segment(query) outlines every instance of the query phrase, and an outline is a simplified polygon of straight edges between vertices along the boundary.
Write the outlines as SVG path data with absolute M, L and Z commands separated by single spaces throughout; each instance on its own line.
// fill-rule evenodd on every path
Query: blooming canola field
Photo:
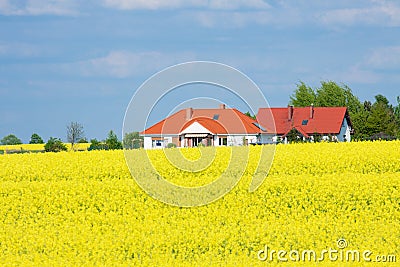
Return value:
M 45 144 L 20 144 L 18 145 L 0 145 L 0 151 L 7 154 L 7 152 L 29 152 L 31 151 L 36 152 L 40 152 L 45 150 Z M 77 150 L 86 150 L 90 147 L 90 143 L 77 143 L 75 144 L 74 145 L 74 149 Z M 71 143 L 64 143 L 69 151 L 72 149 Z
M 207 205 L 188 208 L 168 205 L 154 199 L 140 188 L 130 173 L 125 160 L 123 151 L 94 151 L 0 155 L 0 262 L 2 266 L 134 266 L 138 265 L 149 266 L 310 266 L 319 260 L 296 258 L 296 254 L 284 255 L 285 263 L 276 254 L 268 254 L 266 249 L 292 251 L 315 250 L 319 259 L 320 251 L 332 249 L 339 250 L 337 240 L 346 240 L 346 249 L 363 251 L 370 250 L 369 259 L 377 264 L 378 256 L 396 255 L 398 263 L 400 255 L 400 141 L 377 142 L 331 143 L 277 145 L 274 160 L 268 175 L 261 186 L 255 192 L 249 192 L 252 175 L 257 166 L 256 156 L 261 146 L 249 146 L 249 160 L 237 185 L 223 197 Z M 207 184 L 223 172 L 230 160 L 229 153 L 241 153 L 240 147 L 216 148 L 215 157 L 209 166 L 195 172 L 189 172 L 171 165 L 162 150 L 152 151 L 134 150 L 132 156 L 139 168 L 146 157 L 150 157 L 160 174 L 175 184 L 190 186 Z M 330 259 L 326 256 L 319 266 L 376 266 L 362 259 L 346 263 L 344 258 Z M 195 160 L 201 156 L 198 148 L 181 150 L 184 158 Z M 387 262 L 377 266 L 396 266 Z M 144 175 L 154 171 L 143 168 Z

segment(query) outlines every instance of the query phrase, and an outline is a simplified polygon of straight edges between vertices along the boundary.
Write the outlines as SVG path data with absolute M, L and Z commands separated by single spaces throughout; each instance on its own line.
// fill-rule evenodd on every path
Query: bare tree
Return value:
M 74 145 L 80 141 L 83 137 L 84 139 L 84 134 L 83 125 L 77 122 L 72 122 L 68 125 L 67 126 L 67 140 L 70 144 L 71 142 L 71 149 L 75 150 L 74 149 Z

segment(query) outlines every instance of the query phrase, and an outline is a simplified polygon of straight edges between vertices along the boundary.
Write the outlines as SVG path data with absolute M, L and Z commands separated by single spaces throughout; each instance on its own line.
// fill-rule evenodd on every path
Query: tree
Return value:
M 303 137 L 303 136 L 297 129 L 293 128 L 287 133 L 286 137 L 288 142 L 291 143 L 299 143 L 304 142 Z
M 397 106 L 394 107 L 394 112 L 395 116 L 399 123 L 400 123 L 400 96 L 397 96 L 396 101 L 397 99 Z
M 323 139 L 323 135 L 320 133 L 315 132 L 312 136 L 313 136 L 313 142 L 318 143 L 316 142 L 321 142 Z
M 67 151 L 67 148 L 65 144 L 58 138 L 56 138 L 50 137 L 48 141 L 47 142 L 44 147 L 46 152 L 54 152 Z
M 2 138 L 0 141 L 1 146 L 2 145 L 15 145 L 22 144 L 22 141 L 17 137 L 13 134 L 10 134 Z
M 104 150 L 108 149 L 105 144 L 101 142 L 96 139 L 91 139 L 90 141 L 91 143 L 88 149 L 88 151 L 95 150 Z
M 304 82 L 300 82 L 300 84 L 297 84 L 297 88 L 293 94 L 290 98 L 290 102 L 289 104 L 294 106 L 297 107 L 302 107 L 311 106 L 311 105 L 316 103 L 316 97 L 317 97 L 315 92 L 311 87 L 307 86 Z
M 297 88 L 294 93 L 290 98 L 289 104 L 299 107 L 309 106 L 313 104 L 317 107 L 327 107 L 344 106 L 348 108 L 349 112 L 353 114 L 362 110 L 362 105 L 359 99 L 353 94 L 351 89 L 345 84 L 339 85 L 332 81 L 322 81 L 320 87 L 315 90 L 310 87 L 303 82 L 297 83 Z
M 341 86 L 336 83 L 332 81 L 321 81 L 321 87 L 317 89 L 316 102 L 316 106 L 323 107 L 338 107 L 343 106 L 347 107 L 351 115 L 356 113 L 362 110 L 362 105 L 359 99 L 353 94 L 351 89 L 346 85 L 341 85 Z
M 248 110 L 245 114 L 244 112 L 245 115 L 255 120 L 256 120 L 256 115 L 251 115 L 251 114 Z
M 394 114 L 396 119 L 397 125 L 397 129 L 398 133 L 397 134 L 397 138 L 400 139 L 400 96 L 397 96 L 397 106 L 395 106 L 394 110 Z
M 31 136 L 31 138 L 29 144 L 43 144 L 44 142 L 43 140 L 38 134 L 34 133 Z
M 75 122 L 71 122 L 68 126 L 67 124 L 67 140 L 70 144 L 71 142 L 71 149 L 74 149 L 74 144 L 78 142 L 82 139 L 84 138 L 84 134 L 83 125 L 82 125 L 79 123 Z
M 368 109 L 366 109 L 351 115 L 351 120 L 353 125 L 354 131 L 354 135 L 353 139 L 358 140 L 365 140 L 369 138 L 370 134 L 367 129 L 366 124 L 367 119 L 369 115 L 369 113 Z
M 368 136 L 370 137 L 378 134 L 390 136 L 396 136 L 398 133 L 398 126 L 396 122 L 396 118 L 394 112 L 393 106 L 389 104 L 388 100 L 385 96 L 381 95 L 377 95 L 375 98 L 375 103 L 371 107 L 371 109 L 366 119 L 365 125 L 366 129 L 365 130 Z
M 117 135 L 111 130 L 110 131 L 106 140 L 105 141 L 107 147 L 111 150 L 118 149 L 122 149 L 122 144 L 118 139 Z
M 372 107 L 372 103 L 369 101 L 364 101 L 364 105 L 363 103 L 364 109 L 365 111 L 370 112 Z
M 375 103 L 379 103 L 388 108 L 392 109 L 393 107 L 389 104 L 389 100 L 384 96 L 380 94 L 379 94 L 375 96 Z
M 138 132 L 133 132 L 129 133 L 125 133 L 123 140 L 123 145 L 125 149 L 135 149 L 143 147 L 143 142 L 144 138 L 138 134 L 140 133 Z

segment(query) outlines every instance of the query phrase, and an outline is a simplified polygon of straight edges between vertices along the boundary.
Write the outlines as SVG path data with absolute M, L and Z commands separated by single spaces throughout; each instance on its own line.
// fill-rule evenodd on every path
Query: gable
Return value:
M 205 133 L 203 134 L 213 133 L 198 122 L 196 121 L 194 121 L 182 131 L 181 130 L 180 134 L 195 133 Z
M 293 131 L 307 138 L 311 137 L 300 127 L 294 127 L 291 129 L 283 135 L 285 137 L 286 136 Z

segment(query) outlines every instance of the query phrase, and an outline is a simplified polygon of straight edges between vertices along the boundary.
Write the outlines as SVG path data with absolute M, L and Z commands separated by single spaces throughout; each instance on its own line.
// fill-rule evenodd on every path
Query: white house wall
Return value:
M 352 141 L 351 140 L 351 129 L 349 125 L 348 124 L 346 119 L 344 119 L 341 128 L 341 130 L 337 138 L 338 138 L 339 141 L 344 142 L 346 140 L 348 142 Z
M 170 137 L 164 137 L 164 147 L 168 147 L 166 146 L 170 143 L 172 143 L 172 137 L 168 136 Z
M 246 139 L 248 144 L 257 142 L 257 136 L 249 135 L 228 135 L 227 138 L 227 145 L 230 146 L 240 146 L 244 145 L 244 139 Z
M 257 143 L 257 136 L 247 136 L 245 137 L 247 141 L 247 144 L 256 143 Z
M 151 149 L 152 147 L 152 137 L 145 136 L 144 139 L 144 149 Z
M 229 135 L 224 137 L 228 138 L 227 139 L 227 146 L 240 146 L 245 144 L 243 142 L 245 138 L 247 140 L 247 144 L 256 143 L 258 140 L 256 135 Z M 146 136 L 144 138 L 144 149 L 158 149 L 167 147 L 169 143 L 173 143 L 172 142 L 173 137 L 164 137 L 163 140 L 152 140 L 152 137 Z M 214 146 L 219 146 L 219 140 L 222 136 L 215 135 L 214 134 L 213 139 Z M 185 147 L 185 139 L 183 135 L 181 135 L 180 138 L 181 143 L 181 147 Z M 156 146 L 156 142 L 161 142 L 161 146 Z
M 144 139 L 144 149 L 161 149 L 167 147 L 168 144 L 171 143 L 172 143 L 172 137 L 165 137 L 161 140 L 152 140 L 152 137 L 150 136 L 145 136 Z M 155 144 L 160 143 L 161 143 L 161 146 L 158 146 Z
M 185 147 L 185 140 L 184 135 L 181 135 L 180 138 L 180 147 Z
M 218 135 L 214 135 L 213 138 L 214 147 L 215 146 L 219 146 L 219 136 Z
M 243 144 L 243 136 L 234 136 L 228 135 L 227 138 L 227 145 L 230 146 L 239 146 Z
M 278 138 L 278 136 L 275 136 L 271 134 L 261 134 L 260 137 L 260 143 L 265 144 L 270 144 L 276 142 L 277 142 Z

